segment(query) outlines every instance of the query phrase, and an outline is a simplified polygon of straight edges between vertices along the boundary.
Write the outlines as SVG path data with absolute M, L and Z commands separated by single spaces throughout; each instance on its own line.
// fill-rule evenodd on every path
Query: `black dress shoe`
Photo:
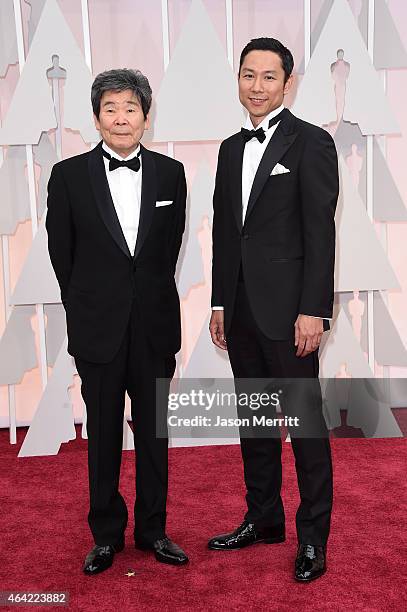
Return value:
M 115 553 L 120 552 L 124 549 L 124 539 L 121 539 L 117 544 L 104 546 L 96 545 L 88 554 L 85 560 L 83 570 L 86 575 L 93 575 L 99 573 L 107 569 L 112 565 Z
M 260 529 L 256 529 L 253 523 L 244 521 L 236 530 L 230 533 L 220 535 L 213 538 L 208 542 L 208 548 L 214 550 L 229 550 L 240 549 L 253 544 L 262 542 L 268 544 L 285 542 L 285 530 L 284 525 Z
M 295 579 L 300 582 L 309 582 L 323 575 L 326 571 L 326 550 L 324 546 L 319 546 L 299 544 L 295 564 Z
M 183 550 L 176 544 L 166 536 L 162 537 L 151 544 L 146 544 L 136 540 L 135 543 L 136 548 L 144 550 L 153 550 L 155 554 L 156 559 L 161 562 L 174 565 L 182 565 L 188 563 L 189 559 Z

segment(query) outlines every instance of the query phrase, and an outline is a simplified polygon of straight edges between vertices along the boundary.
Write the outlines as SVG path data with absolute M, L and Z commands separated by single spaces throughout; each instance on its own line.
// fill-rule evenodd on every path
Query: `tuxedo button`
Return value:
M 244 240 L 248 240 L 249 238 L 249 234 L 243 234 L 242 237 Z

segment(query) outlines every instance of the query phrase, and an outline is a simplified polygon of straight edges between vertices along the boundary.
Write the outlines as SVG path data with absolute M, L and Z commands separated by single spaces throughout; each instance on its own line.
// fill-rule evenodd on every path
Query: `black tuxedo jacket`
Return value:
M 100 142 L 92 151 L 64 160 L 53 167 L 48 187 L 48 209 L 46 221 L 50 257 L 61 291 L 61 298 L 66 310 L 68 337 L 68 351 L 72 355 L 94 363 L 107 363 L 114 357 L 122 342 L 128 324 L 133 298 L 139 302 L 143 325 L 154 348 L 162 354 L 174 354 L 179 350 L 181 341 L 179 300 L 174 278 L 175 269 L 185 223 L 186 184 L 183 165 L 177 161 L 141 147 L 142 165 L 142 184 L 139 228 L 134 258 L 130 253 L 117 216 L 107 181 Z M 156 201 L 173 200 L 171 205 L 156 207 Z
M 230 329 L 240 266 L 242 270 L 249 301 L 256 323 L 266 336 L 274 340 L 287 340 L 293 338 L 295 320 L 299 314 L 328 318 L 332 317 L 334 278 L 335 237 L 334 217 L 338 194 L 338 169 L 336 149 L 332 137 L 324 130 L 299 119 L 286 110 L 264 153 L 254 180 L 248 204 L 244 225 L 242 227 L 242 165 L 244 142 L 240 132 L 223 141 L 220 147 L 214 196 L 212 306 L 224 306 L 225 334 Z M 270 176 L 276 163 L 284 165 L 290 172 Z

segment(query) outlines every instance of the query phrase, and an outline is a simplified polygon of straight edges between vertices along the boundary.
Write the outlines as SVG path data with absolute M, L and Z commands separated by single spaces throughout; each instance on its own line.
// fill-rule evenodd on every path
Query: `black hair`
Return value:
M 278 40 L 273 38 L 263 37 L 261 38 L 252 39 L 243 49 L 240 56 L 239 71 L 239 76 L 244 59 L 249 52 L 256 50 L 267 51 L 271 51 L 279 55 L 285 75 L 284 83 L 285 81 L 286 83 L 293 70 L 294 62 L 291 51 Z

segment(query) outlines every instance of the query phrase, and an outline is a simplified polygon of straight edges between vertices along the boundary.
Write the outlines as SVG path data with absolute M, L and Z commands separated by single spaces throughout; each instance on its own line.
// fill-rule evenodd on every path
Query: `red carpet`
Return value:
M 0 430 L 1 492 L 1 541 L 0 590 L 70 591 L 70 610 L 108 611 L 169 610 L 264 610 L 281 612 L 287 610 L 328 610 L 399 611 L 407 609 L 405 586 L 406 562 L 406 439 L 372 440 L 338 439 L 332 440 L 335 483 L 335 503 L 328 553 L 329 573 L 313 583 L 302 585 L 294 582 L 292 574 L 296 545 L 294 518 L 298 497 L 293 460 L 290 445 L 284 444 L 284 498 L 287 520 L 287 542 L 276 545 L 259 545 L 240 551 L 225 553 L 206 550 L 206 541 L 210 536 L 236 526 L 241 521 L 244 511 L 242 472 L 239 448 L 235 446 L 170 450 L 170 485 L 168 534 L 190 554 L 190 565 L 179 568 L 159 564 L 150 553 L 137 551 L 132 546 L 132 522 L 128 525 L 126 550 L 116 556 L 113 568 L 98 576 L 86 577 L 81 572 L 82 561 L 92 543 L 87 523 L 86 441 L 78 440 L 64 445 L 57 457 L 17 459 L 18 447 L 8 445 L 8 431 Z M 124 452 L 121 489 L 132 512 L 134 467 L 132 452 Z M 125 575 L 130 568 L 137 574 L 131 578 Z M 1 609 L 33 610 L 25 606 Z M 65 609 L 52 606 L 48 610 Z

